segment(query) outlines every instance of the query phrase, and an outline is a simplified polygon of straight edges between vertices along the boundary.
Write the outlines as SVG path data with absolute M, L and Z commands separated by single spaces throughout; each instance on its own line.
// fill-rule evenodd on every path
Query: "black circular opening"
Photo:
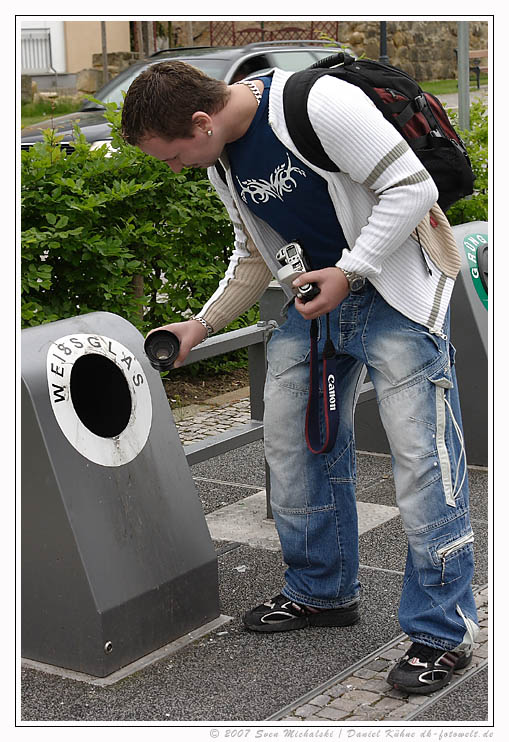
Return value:
M 132 404 L 131 395 L 127 381 L 120 368 L 113 362 L 104 356 L 99 354 L 92 353 L 83 355 L 76 360 L 71 371 L 70 386 L 71 397 L 74 408 L 80 420 L 92 433 L 105 438 L 111 438 L 117 436 L 125 429 L 131 416 Z

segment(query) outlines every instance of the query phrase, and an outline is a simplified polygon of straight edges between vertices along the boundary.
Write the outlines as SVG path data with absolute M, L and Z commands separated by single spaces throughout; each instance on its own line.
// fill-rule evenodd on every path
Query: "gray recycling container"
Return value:
M 469 464 L 488 466 L 488 254 L 488 223 L 484 221 L 476 221 L 452 227 L 462 261 L 460 272 L 457 279 L 451 304 L 451 340 L 457 351 L 456 362 L 456 370 L 460 394 L 467 459 Z
M 143 337 L 129 322 L 114 314 L 98 312 L 22 330 L 21 461 L 22 466 L 21 533 L 22 657 L 102 678 L 219 616 L 217 561 L 200 502 L 172 416 L 159 373 L 150 367 L 143 350 Z

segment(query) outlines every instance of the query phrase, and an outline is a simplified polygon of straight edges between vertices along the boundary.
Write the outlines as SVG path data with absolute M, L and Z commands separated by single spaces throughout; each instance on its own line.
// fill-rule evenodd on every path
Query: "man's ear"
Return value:
M 196 111 L 192 116 L 192 121 L 193 125 L 205 133 L 212 128 L 212 120 L 209 114 L 202 111 Z

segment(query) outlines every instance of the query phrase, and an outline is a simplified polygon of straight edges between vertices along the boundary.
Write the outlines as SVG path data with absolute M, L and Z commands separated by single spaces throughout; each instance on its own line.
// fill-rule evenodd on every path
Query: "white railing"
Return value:
M 50 30 L 49 28 L 33 29 L 21 29 L 21 70 L 22 74 L 42 74 L 52 72 L 57 73 L 53 68 L 52 61 Z

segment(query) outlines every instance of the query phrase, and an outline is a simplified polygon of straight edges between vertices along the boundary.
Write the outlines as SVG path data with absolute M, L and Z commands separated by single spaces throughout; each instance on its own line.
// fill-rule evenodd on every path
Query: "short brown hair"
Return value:
M 189 64 L 175 60 L 151 65 L 136 78 L 129 88 L 124 102 L 122 114 L 122 136 L 129 143 L 135 145 L 148 136 L 159 136 L 166 139 L 187 138 L 191 136 L 192 116 L 198 109 L 212 115 L 224 107 L 229 97 L 229 89 L 224 81 L 212 78 Z

